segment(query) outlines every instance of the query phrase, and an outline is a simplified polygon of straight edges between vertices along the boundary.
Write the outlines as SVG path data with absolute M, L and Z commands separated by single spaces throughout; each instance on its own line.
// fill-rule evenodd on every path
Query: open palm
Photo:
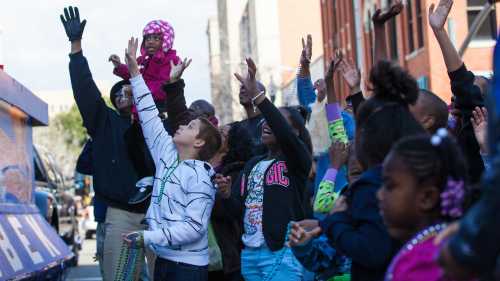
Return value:
M 473 127 L 475 136 L 481 150 L 481 152 L 486 153 L 487 147 L 486 143 L 487 141 L 487 136 L 488 116 L 488 112 L 486 108 L 480 108 L 478 107 L 473 110 L 473 116 L 471 120 Z
M 440 0 L 438 5 L 436 9 L 435 8 L 435 4 L 432 4 L 429 9 L 429 22 L 432 28 L 435 29 L 442 29 L 447 19 L 453 5 L 453 0 Z
M 387 11 L 382 11 L 382 9 L 377 9 L 372 17 L 372 19 L 373 23 L 377 26 L 382 26 L 389 20 L 397 16 L 398 15 L 402 12 L 404 6 L 401 0 L 397 0 Z

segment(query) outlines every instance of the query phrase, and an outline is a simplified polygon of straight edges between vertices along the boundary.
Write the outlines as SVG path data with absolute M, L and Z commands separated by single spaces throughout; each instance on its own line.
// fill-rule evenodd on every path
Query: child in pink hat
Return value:
M 137 59 L 141 73 L 145 81 L 153 96 L 155 102 L 159 105 L 163 105 L 166 95 L 162 89 L 162 85 L 170 79 L 170 74 L 173 64 L 177 65 L 181 59 L 176 55 L 176 51 L 172 48 L 175 36 L 173 28 L 167 21 L 159 20 L 153 20 L 147 24 L 143 30 L 143 40 L 141 46 L 141 55 Z M 114 64 L 114 74 L 126 80 L 131 78 L 126 65 L 121 63 L 120 59 L 117 55 L 113 55 L 108 59 Z M 136 110 L 134 106 L 133 111 L 136 116 Z

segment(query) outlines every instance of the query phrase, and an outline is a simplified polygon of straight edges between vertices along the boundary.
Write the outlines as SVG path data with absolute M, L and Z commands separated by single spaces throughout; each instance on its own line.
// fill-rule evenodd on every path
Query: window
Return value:
M 496 38 L 497 27 L 496 16 L 496 12 L 494 8 L 488 16 L 476 34 L 473 38 L 473 40 L 495 40 Z M 467 13 L 468 27 L 470 28 L 488 0 L 467 0 Z
M 416 7 L 417 25 L 417 32 L 418 44 L 418 48 L 422 48 L 424 47 L 424 43 L 423 24 L 423 16 L 422 5 L 421 0 L 416 0 L 415 3 Z
M 408 16 L 407 25 L 408 47 L 409 54 L 410 53 L 411 53 L 416 50 L 415 49 L 414 39 L 413 34 L 414 34 L 413 29 L 414 31 L 414 21 L 413 10 L 412 8 L 413 2 L 412 0 L 408 0 L 407 3 L 406 8 L 407 18 Z
M 397 23 L 397 17 L 392 19 L 389 23 L 390 41 L 390 55 L 392 60 L 396 61 L 399 59 L 398 48 L 398 44 Z M 392 5 L 394 1 L 395 0 L 391 0 L 389 4 Z

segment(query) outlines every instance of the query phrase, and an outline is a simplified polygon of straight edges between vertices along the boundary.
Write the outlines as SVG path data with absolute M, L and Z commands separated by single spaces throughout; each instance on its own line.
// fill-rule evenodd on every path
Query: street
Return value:
M 95 262 L 93 258 L 95 254 L 96 244 L 95 239 L 88 239 L 83 242 L 82 249 L 80 252 L 79 265 L 73 268 L 70 268 L 66 280 L 71 281 L 98 281 L 102 280 L 97 262 Z

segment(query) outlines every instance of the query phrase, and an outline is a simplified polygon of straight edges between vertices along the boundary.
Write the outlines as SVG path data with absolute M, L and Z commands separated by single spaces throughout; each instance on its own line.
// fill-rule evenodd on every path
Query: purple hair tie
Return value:
M 441 194 L 441 214 L 455 219 L 461 217 L 463 213 L 462 205 L 464 200 L 465 191 L 464 190 L 464 181 L 462 180 L 456 181 L 451 178 L 448 178 L 447 185 L 445 189 Z

